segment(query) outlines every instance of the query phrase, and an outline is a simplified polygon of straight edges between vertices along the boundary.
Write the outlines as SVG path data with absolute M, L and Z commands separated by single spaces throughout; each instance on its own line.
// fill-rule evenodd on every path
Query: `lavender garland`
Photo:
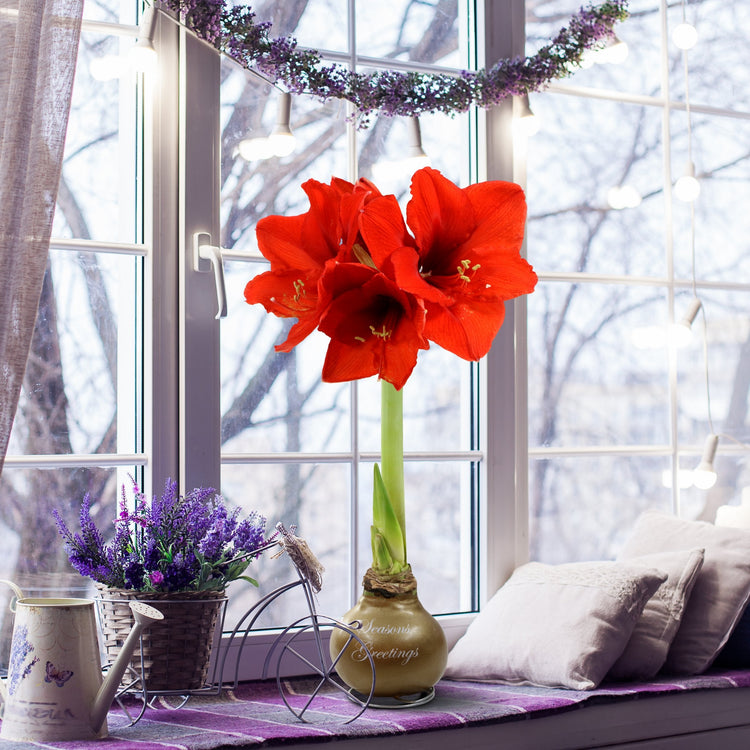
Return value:
M 486 109 L 508 97 L 538 91 L 554 80 L 569 76 L 580 63 L 585 51 L 614 36 L 614 25 L 628 16 L 627 0 L 612 0 L 582 8 L 547 46 L 542 47 L 534 56 L 501 60 L 488 70 L 464 71 L 459 75 L 382 70 L 366 74 L 354 72 L 339 64 L 324 65 L 317 50 L 299 50 L 293 37 L 270 37 L 270 22 L 256 22 L 251 6 L 238 6 L 227 10 L 224 0 L 163 0 L 164 7 L 179 14 L 185 24 L 199 36 L 246 68 L 257 71 L 275 83 L 280 82 L 292 93 L 311 95 L 324 101 L 333 98 L 347 100 L 355 106 L 361 122 L 366 123 L 369 115 L 376 111 L 388 116 L 417 116 L 424 113 L 441 112 L 451 114 L 466 111 L 472 104 Z

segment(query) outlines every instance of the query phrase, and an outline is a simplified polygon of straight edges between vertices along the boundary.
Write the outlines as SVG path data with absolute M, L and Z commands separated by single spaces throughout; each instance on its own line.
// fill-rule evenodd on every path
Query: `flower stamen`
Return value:
M 471 265 L 471 261 L 467 259 L 463 259 L 457 267 L 457 274 L 462 281 L 466 283 L 470 283 L 473 277 L 481 267 L 481 264 Z M 470 277 L 467 272 L 472 272 Z
M 370 325 L 370 329 L 371 333 L 375 336 L 384 339 L 382 340 L 387 340 L 392 335 L 392 330 L 386 329 L 385 325 L 384 323 L 381 331 L 376 330 L 374 326 Z

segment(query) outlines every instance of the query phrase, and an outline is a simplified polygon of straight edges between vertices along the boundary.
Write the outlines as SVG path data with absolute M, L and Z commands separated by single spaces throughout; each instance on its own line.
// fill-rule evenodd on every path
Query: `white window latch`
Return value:
M 211 244 L 211 235 L 206 232 L 196 232 L 193 236 L 193 269 L 198 272 L 209 272 L 213 269 L 218 305 L 218 311 L 215 317 L 219 319 L 227 317 L 227 306 L 223 264 L 221 248 Z

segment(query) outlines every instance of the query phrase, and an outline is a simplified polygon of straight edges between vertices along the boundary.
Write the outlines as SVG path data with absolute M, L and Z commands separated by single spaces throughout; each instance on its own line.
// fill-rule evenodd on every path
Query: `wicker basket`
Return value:
M 106 588 L 101 586 L 99 604 L 104 648 L 108 664 L 112 664 L 119 653 L 134 623 L 129 603 L 136 600 L 145 602 L 164 613 L 164 620 L 152 623 L 141 638 L 145 687 L 149 692 L 195 690 L 205 686 L 218 617 L 226 601 L 225 591 L 202 591 L 165 593 Z M 137 648 L 131 660 L 131 667 L 141 677 L 141 653 Z

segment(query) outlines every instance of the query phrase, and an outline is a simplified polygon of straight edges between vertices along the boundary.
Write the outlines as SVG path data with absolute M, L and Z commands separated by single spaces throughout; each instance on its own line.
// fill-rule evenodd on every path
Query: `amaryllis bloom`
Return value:
M 245 299 L 249 304 L 262 303 L 267 311 L 284 318 L 298 318 L 297 323 L 291 329 L 285 342 L 276 348 L 281 351 L 289 351 L 316 328 L 322 311 L 319 304 L 318 283 L 326 264 L 337 259 L 341 261 L 352 260 L 352 246 L 360 241 L 358 221 L 362 205 L 372 197 L 381 195 L 373 185 L 364 179 L 355 184 L 334 177 L 329 185 L 310 179 L 301 186 L 310 200 L 310 208 L 305 214 L 289 217 L 276 215 L 263 218 L 257 224 L 256 233 L 260 251 L 271 264 L 271 270 L 252 279 L 245 288 Z
M 335 179 L 327 186 L 309 181 L 304 187 L 311 199 L 311 209 L 304 217 L 270 217 L 257 224 L 260 250 L 271 262 L 271 271 L 248 283 L 246 301 L 263 303 L 270 312 L 299 319 L 282 348 L 286 352 L 316 327 L 330 338 L 322 373 L 324 382 L 350 381 L 377 375 L 381 382 L 381 468 L 374 466 L 372 543 L 374 576 L 402 577 L 410 575 L 406 548 L 403 455 L 403 388 L 416 364 L 419 350 L 428 348 L 430 340 L 468 360 L 478 360 L 487 352 L 504 319 L 504 301 L 533 291 L 538 277 L 520 254 L 527 210 L 520 186 L 495 180 L 459 189 L 434 169 L 426 168 L 414 173 L 406 222 L 394 195 L 383 196 L 369 183 L 362 180 L 356 185 Z M 322 220 L 321 228 L 312 227 L 318 215 Z
M 522 189 L 514 183 L 493 180 L 459 189 L 435 169 L 425 168 L 414 173 L 411 189 L 412 197 L 406 209 L 409 233 L 395 201 L 385 197 L 371 201 L 364 209 L 360 222 L 362 236 L 376 264 L 393 277 L 400 288 L 423 299 L 427 313 L 424 333 L 428 339 L 467 360 L 477 360 L 486 354 L 504 319 L 504 301 L 533 291 L 537 278 L 531 266 L 520 255 L 526 215 L 526 205 Z
M 326 299 L 330 299 L 318 326 L 330 339 L 322 374 L 323 380 L 330 382 L 348 381 L 376 375 L 390 383 L 397 389 L 401 389 L 416 365 L 418 350 L 428 348 L 428 344 L 422 333 L 424 326 L 424 307 L 417 298 L 404 292 L 392 281 L 372 267 L 356 263 L 338 263 L 326 271 L 320 283 Z

